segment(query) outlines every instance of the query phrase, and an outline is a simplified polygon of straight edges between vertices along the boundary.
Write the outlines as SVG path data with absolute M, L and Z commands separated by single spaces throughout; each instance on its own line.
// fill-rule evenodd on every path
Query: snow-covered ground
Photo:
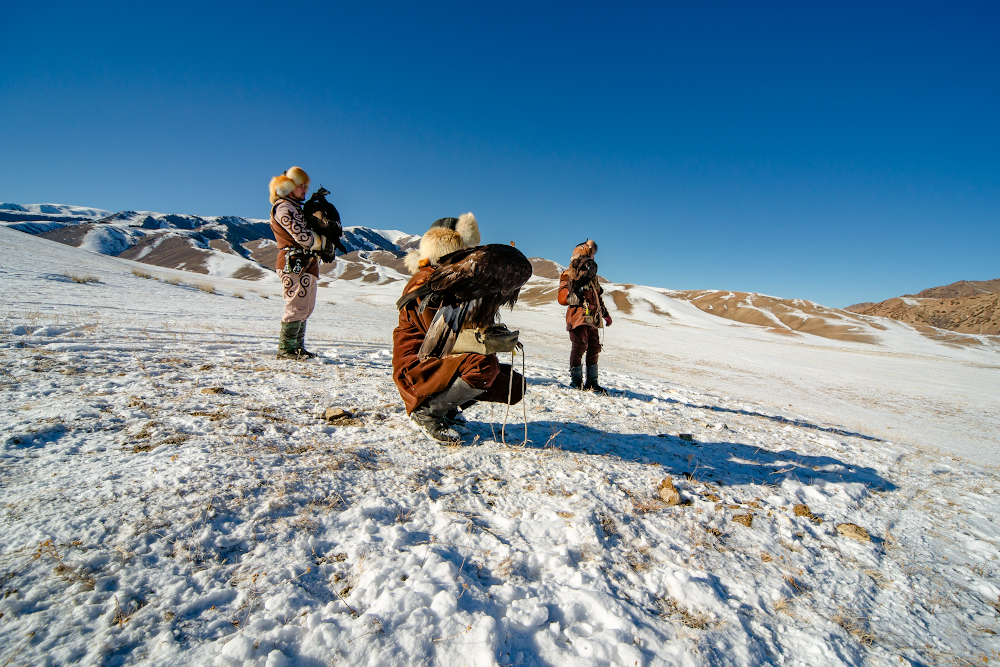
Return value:
M 518 308 L 504 318 L 522 331 L 528 354 L 527 445 L 522 410 L 480 405 L 468 410 L 468 444 L 443 449 L 412 432 L 390 378 L 390 341 L 399 286 L 343 282 L 322 291 L 306 339 L 323 358 L 302 365 L 272 359 L 281 304 L 278 285 L 213 278 L 143 265 L 0 229 L 2 298 L 0 444 L 0 665 L 771 665 L 982 665 L 1000 661 L 999 481 L 997 471 L 1000 357 L 990 339 L 975 347 L 939 346 L 902 325 L 889 327 L 880 346 L 776 335 L 713 317 L 677 300 L 672 319 L 616 312 L 602 359 L 602 378 L 612 398 L 572 391 L 564 386 L 566 347 L 561 309 Z M 660 500 L 659 487 L 669 477 L 684 502 L 670 506 Z M 352 419 L 330 423 L 316 417 L 326 407 L 346 408 Z M 871 539 L 848 538 L 844 524 L 860 525 Z

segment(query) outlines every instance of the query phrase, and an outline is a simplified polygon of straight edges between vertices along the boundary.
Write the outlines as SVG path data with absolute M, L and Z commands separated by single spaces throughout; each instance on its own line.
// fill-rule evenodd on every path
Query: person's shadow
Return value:
M 670 474 L 728 486 L 746 484 L 779 484 L 787 478 L 809 485 L 816 481 L 861 483 L 867 486 L 884 490 L 895 490 L 895 485 L 871 468 L 842 461 L 831 456 L 806 455 L 789 449 L 772 451 L 752 445 L 724 440 L 702 441 L 688 441 L 672 436 L 610 432 L 588 425 L 572 421 L 530 421 L 528 425 L 528 447 L 537 448 L 551 447 L 581 455 L 610 456 L 631 461 L 660 464 Z M 501 440 L 501 424 L 474 420 L 469 421 L 470 429 L 483 440 Z M 517 445 L 525 440 L 523 423 L 507 423 L 504 438 L 508 445 Z

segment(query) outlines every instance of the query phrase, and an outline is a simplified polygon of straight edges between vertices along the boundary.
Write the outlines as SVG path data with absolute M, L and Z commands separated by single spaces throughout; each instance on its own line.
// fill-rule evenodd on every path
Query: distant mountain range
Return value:
M 1000 278 L 986 281 L 960 281 L 944 286 L 925 289 L 918 293 L 891 298 L 878 303 L 866 302 L 849 306 L 844 310 L 864 315 L 884 317 L 916 325 L 929 326 L 963 333 L 1000 335 Z
M 23 205 L 0 203 L 0 222 L 18 230 L 72 246 L 166 268 L 180 269 L 208 275 L 249 280 L 277 280 L 273 269 L 278 251 L 268 221 L 231 216 L 208 217 L 137 211 L 112 212 L 100 209 L 54 204 Z M 401 257 L 419 241 L 419 237 L 392 230 L 372 230 L 365 227 L 346 227 L 342 241 L 349 252 L 332 263 L 321 265 L 321 279 L 355 279 L 379 283 L 407 279 Z
M 626 316 L 642 311 L 670 321 L 675 315 L 671 310 L 679 299 L 705 313 L 738 323 L 759 326 L 780 335 L 815 335 L 827 338 L 875 344 L 886 327 L 878 318 L 889 318 L 910 324 L 931 338 L 957 344 L 973 344 L 969 341 L 937 330 L 942 329 L 964 333 L 1000 334 L 1000 280 L 960 282 L 881 302 L 857 304 L 841 311 L 801 299 L 785 299 L 752 293 L 710 290 L 682 291 L 609 283 L 601 278 L 617 316 Z M 227 216 L 196 216 L 137 211 L 114 212 L 92 208 L 54 204 L 17 205 L 0 203 L 0 223 L 21 231 L 83 249 L 157 266 L 214 276 L 257 281 L 277 281 L 274 266 L 278 250 L 267 220 Z M 419 244 L 420 236 L 394 230 L 378 230 L 357 226 L 345 228 L 343 242 L 350 252 L 321 267 L 320 286 L 330 286 L 333 281 L 343 280 L 380 285 L 409 279 L 402 257 Z M 565 267 L 550 259 L 530 257 L 535 274 L 522 291 L 520 302 L 527 307 L 552 307 L 555 303 L 559 276 Z

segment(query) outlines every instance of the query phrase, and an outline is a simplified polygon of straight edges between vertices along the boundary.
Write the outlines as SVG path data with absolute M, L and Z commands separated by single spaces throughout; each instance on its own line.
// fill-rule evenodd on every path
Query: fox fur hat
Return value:
M 436 220 L 422 237 L 418 249 L 407 254 L 404 260 L 407 269 L 414 275 L 423 264 L 436 265 L 439 259 L 443 256 L 456 251 L 478 245 L 481 239 L 476 217 L 469 211 L 457 218 L 450 217 Z
M 305 171 L 299 167 L 293 166 L 282 174 L 271 179 L 269 186 L 270 197 L 270 201 L 273 205 L 279 198 L 286 197 L 297 187 L 303 185 L 309 185 L 310 179 Z

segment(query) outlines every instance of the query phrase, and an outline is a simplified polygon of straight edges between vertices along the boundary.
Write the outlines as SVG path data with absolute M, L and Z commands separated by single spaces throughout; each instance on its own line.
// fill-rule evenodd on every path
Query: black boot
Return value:
M 587 366 L 587 379 L 584 385 L 584 390 L 590 390 L 598 394 L 608 395 L 608 391 L 599 385 L 598 380 L 598 364 Z
M 302 321 L 298 330 L 296 341 L 297 353 L 301 359 L 313 358 L 317 356 L 317 355 L 309 351 L 304 348 L 304 339 L 306 327 L 306 321 Z
M 467 421 L 458 407 L 449 409 L 444 418 L 448 425 L 453 427 L 457 426 L 460 427 L 465 425 Z
M 412 422 L 428 437 L 438 442 L 449 444 L 456 444 L 462 442 L 459 434 L 451 428 L 447 421 L 447 415 L 450 410 L 472 400 L 486 390 L 474 388 L 462 378 L 458 378 L 444 391 L 433 395 L 424 401 L 410 416 Z
M 301 357 L 297 354 L 298 346 L 298 337 L 299 327 L 305 323 L 302 322 L 282 322 L 279 337 L 279 343 L 276 358 L 281 359 L 300 360 Z
M 571 367 L 570 372 L 571 378 L 570 387 L 576 389 L 583 389 L 583 365 L 577 366 Z

